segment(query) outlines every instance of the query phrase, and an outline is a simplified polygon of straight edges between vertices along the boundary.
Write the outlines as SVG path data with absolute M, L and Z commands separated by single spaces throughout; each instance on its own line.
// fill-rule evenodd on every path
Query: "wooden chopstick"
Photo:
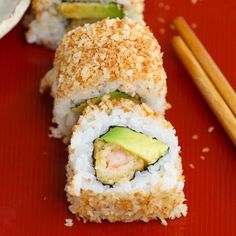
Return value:
M 226 132 L 236 147 L 236 119 L 234 115 L 225 102 L 201 66 L 191 51 L 183 40 L 180 36 L 175 36 L 172 42 L 174 49 L 191 76 L 194 82 L 198 88 L 212 110 L 216 116 Z
M 235 116 L 236 116 L 236 94 L 234 90 L 229 83 L 221 71 L 207 51 L 201 42 L 192 30 L 188 24 L 183 17 L 177 17 L 174 21 L 174 25 L 177 31 L 184 40 L 185 42 L 193 53 L 204 70 L 215 86 Z

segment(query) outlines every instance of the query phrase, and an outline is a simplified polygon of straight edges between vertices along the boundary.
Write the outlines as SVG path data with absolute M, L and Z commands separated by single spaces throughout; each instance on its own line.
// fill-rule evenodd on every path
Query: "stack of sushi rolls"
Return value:
M 56 52 L 53 68 L 46 74 L 41 83 L 41 91 L 49 87 L 54 98 L 53 119 L 55 126 L 51 131 L 53 137 L 62 138 L 65 143 L 69 143 L 69 157 L 67 167 L 67 179 L 66 190 L 71 212 L 84 221 L 100 222 L 103 220 L 129 222 L 140 220 L 146 222 L 159 218 L 163 224 L 167 224 L 166 219 L 172 219 L 188 213 L 183 190 L 184 182 L 178 139 L 174 128 L 163 116 L 167 107 L 166 96 L 167 91 L 166 82 L 166 76 L 163 66 L 162 55 L 159 44 L 145 23 L 137 23 L 130 19 L 123 19 L 107 19 L 91 24 L 76 28 L 65 35 Z
M 28 30 L 26 33 L 26 38 L 29 43 L 35 43 L 40 44 L 52 49 L 55 49 L 58 45 L 61 39 L 66 32 L 80 25 L 80 26 L 86 23 L 92 23 L 107 17 L 113 18 L 120 17 L 118 18 L 128 17 L 138 22 L 143 20 L 144 0 L 32 0 L 31 15 L 31 20 L 28 25 Z

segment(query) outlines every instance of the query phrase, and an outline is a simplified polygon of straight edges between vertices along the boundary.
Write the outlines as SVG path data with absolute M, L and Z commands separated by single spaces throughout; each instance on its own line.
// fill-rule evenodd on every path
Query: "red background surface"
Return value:
M 119 223 L 111 224 L 107 222 L 100 224 L 77 222 L 73 215 L 68 211 L 64 190 L 65 180 L 65 167 L 67 156 L 66 147 L 58 140 L 51 139 L 47 137 L 51 117 L 52 99 L 47 95 L 41 96 L 38 92 L 39 80 L 52 65 L 53 52 L 38 46 L 25 44 L 23 28 L 19 25 L 0 41 L 0 60 L 1 64 L 0 91 L 0 179 L 1 186 L 0 195 L 0 235 L 122 235 L 220 235 L 236 235 L 235 223 L 236 217 L 236 162 L 235 149 L 219 124 L 207 106 L 172 50 L 170 42 L 173 32 L 168 26 L 177 15 L 183 15 L 190 24 L 196 23 L 197 27 L 195 31 L 229 80 L 235 89 L 236 83 L 235 55 L 236 51 L 236 30 L 235 23 L 236 2 L 232 0 L 223 1 L 209 0 L 203 0 L 193 5 L 190 0 L 160 1 L 170 6 L 169 10 L 158 6 L 159 0 L 147 0 L 146 4 L 145 19 L 157 37 L 162 46 L 164 53 L 164 62 L 168 77 L 168 101 L 172 103 L 173 108 L 167 112 L 167 118 L 172 122 L 176 129 L 182 149 L 183 164 L 186 181 L 185 191 L 189 210 L 187 217 L 168 222 L 168 227 L 160 225 L 159 221 L 153 221 L 147 224 L 139 222 L 127 224 Z M 207 145 L 211 152 L 204 154 L 206 161 L 200 160 L 201 149 Z M 64 226 L 65 218 L 73 218 L 74 226 L 70 228 Z M 210 135 L 207 131 L 208 127 L 213 125 L 216 129 Z M 191 140 L 193 134 L 199 134 L 199 140 Z M 158 16 L 165 18 L 166 23 L 159 23 Z M 165 34 L 159 34 L 160 27 L 165 29 Z M 194 164 L 195 170 L 189 167 L 190 162 Z

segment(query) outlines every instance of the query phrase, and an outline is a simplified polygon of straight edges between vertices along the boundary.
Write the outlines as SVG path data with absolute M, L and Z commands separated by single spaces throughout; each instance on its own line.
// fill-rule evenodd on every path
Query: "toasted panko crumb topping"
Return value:
M 191 163 L 190 162 L 189 166 L 191 169 L 195 169 L 195 166 Z
M 210 126 L 208 129 L 208 133 L 212 133 L 214 130 L 214 126 Z
M 200 137 L 196 134 L 192 135 L 192 137 L 193 140 L 198 140 L 199 138 Z
M 195 29 L 197 28 L 197 24 L 196 23 L 192 23 L 191 26 L 194 30 Z
M 103 86 L 107 81 L 122 80 L 127 87 L 133 87 L 133 81 L 138 80 L 146 80 L 152 83 L 156 83 L 161 80 L 165 80 L 166 76 L 163 67 L 162 54 L 160 50 L 160 46 L 151 32 L 144 22 L 139 24 L 127 18 L 122 19 L 108 19 L 92 24 L 87 24 L 83 27 L 79 27 L 65 35 L 56 52 L 54 64 L 58 72 L 57 80 L 58 88 L 56 96 L 61 97 L 67 96 L 68 92 L 73 93 L 84 88 L 95 87 L 98 89 Z
M 160 28 L 159 31 L 160 34 L 165 34 L 166 31 L 165 28 Z
M 166 22 L 165 18 L 161 17 L 158 17 L 157 19 L 159 23 L 165 23 Z
M 205 160 L 206 159 L 205 156 L 200 156 L 201 161 L 202 160 Z

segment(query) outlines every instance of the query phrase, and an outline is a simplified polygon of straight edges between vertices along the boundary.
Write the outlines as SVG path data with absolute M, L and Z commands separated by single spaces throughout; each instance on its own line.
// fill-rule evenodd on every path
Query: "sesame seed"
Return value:
M 65 224 L 63 224 L 67 227 L 72 227 L 73 225 L 73 220 L 71 219 L 65 219 Z
M 202 160 L 205 160 L 206 159 L 205 156 L 200 156 L 201 161 Z
M 209 152 L 210 150 L 210 148 L 208 147 L 204 147 L 203 149 L 202 147 L 202 152 L 205 153 Z
M 195 4 L 199 1 L 197 0 L 191 0 L 192 5 L 193 4 Z
M 175 28 L 174 24 L 170 24 L 170 28 L 171 30 L 175 30 Z
M 163 2 L 159 2 L 158 5 L 159 8 L 163 8 L 164 7 L 164 3 Z
M 169 5 L 165 5 L 164 8 L 164 9 L 168 11 L 169 9 L 170 11 L 170 6 Z
M 192 23 L 191 26 L 194 30 L 195 29 L 197 28 L 197 24 L 196 23 Z
M 210 126 L 208 129 L 208 133 L 212 133 L 213 132 L 215 127 L 214 126 Z
M 193 140 L 198 140 L 199 138 L 200 137 L 196 134 L 192 135 L 192 137 Z
M 165 19 L 162 17 L 158 17 L 158 19 L 157 19 L 159 23 L 165 23 Z
M 164 28 L 160 28 L 159 31 L 160 34 L 165 34 L 165 29 Z
M 190 162 L 189 166 L 191 169 L 195 169 L 195 166 L 191 163 Z

